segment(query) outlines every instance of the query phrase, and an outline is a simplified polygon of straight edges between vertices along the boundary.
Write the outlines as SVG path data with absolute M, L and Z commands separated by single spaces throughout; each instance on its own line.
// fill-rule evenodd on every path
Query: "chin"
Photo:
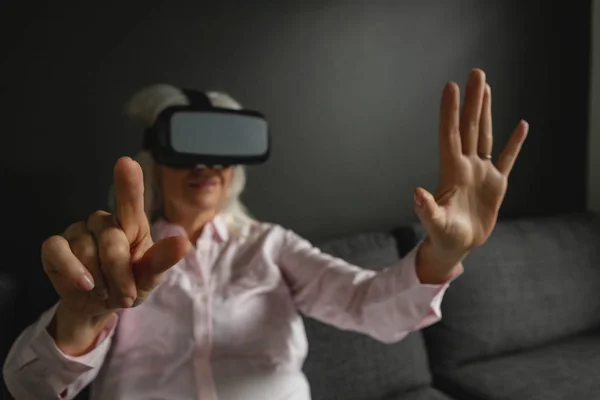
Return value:
M 195 198 L 197 199 L 193 199 L 193 203 L 194 207 L 198 208 L 201 212 L 213 210 L 217 208 L 219 203 L 218 199 L 208 198 Z

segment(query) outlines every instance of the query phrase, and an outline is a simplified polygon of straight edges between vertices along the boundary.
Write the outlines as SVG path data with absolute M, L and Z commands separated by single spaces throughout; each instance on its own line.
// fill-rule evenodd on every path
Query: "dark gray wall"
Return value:
M 6 173 L 19 173 L 25 177 L 15 194 L 19 205 L 28 207 L 28 217 L 45 220 L 36 226 L 36 238 L 59 230 L 69 221 L 104 205 L 113 162 L 120 156 L 137 152 L 141 133 L 125 126 L 120 107 L 128 95 L 142 86 L 155 82 L 228 90 L 245 104 L 268 113 L 274 128 L 274 156 L 267 165 L 251 169 L 245 201 L 258 218 L 279 222 L 315 239 L 368 229 L 384 229 L 413 219 L 412 190 L 417 184 L 434 189 L 437 175 L 437 118 L 439 94 L 445 80 L 457 80 L 462 84 L 471 67 L 485 67 L 493 88 L 497 150 L 521 116 L 530 120 L 532 134 L 514 174 L 506 205 L 507 212 L 560 210 L 580 207 L 583 196 L 587 47 L 586 5 L 554 7 L 541 2 L 479 1 L 464 0 L 449 2 L 336 1 L 313 5 L 244 6 L 231 2 L 216 9 L 193 1 L 177 8 L 165 2 L 125 2 L 117 6 L 80 4 L 64 10 L 37 9 L 22 28 L 9 32 L 10 47 L 2 98 L 5 116 L 13 124 L 3 158 Z M 45 205 L 54 207 L 50 220 Z
M 55 3 L 17 11 L 17 2 L 7 2 L 2 13 L 0 103 L 2 111 L 1 158 L 5 222 L 15 234 L 3 246 L 19 260 L 12 267 L 39 273 L 39 246 L 43 238 L 65 228 L 68 223 L 104 206 L 113 164 L 120 155 L 132 155 L 139 149 L 141 133 L 127 127 L 121 115 L 121 105 L 133 91 L 149 83 L 160 82 L 228 91 L 249 107 L 260 109 L 270 116 L 274 133 L 274 155 L 267 165 L 251 169 L 245 201 L 257 217 L 283 224 L 315 240 L 366 230 L 384 229 L 413 220 L 412 189 L 418 184 L 434 190 L 437 177 L 437 125 L 439 93 L 447 79 L 462 83 L 472 66 L 486 69 L 493 89 L 497 151 L 520 118 L 529 119 L 532 132 L 513 175 L 502 215 L 549 213 L 583 208 L 585 196 L 585 149 L 588 66 L 589 2 L 551 3 L 538 1 L 361 1 L 297 4 L 281 1 L 260 7 L 254 2 L 206 6 L 198 2 L 130 1 L 117 5 L 84 2 L 61 9 Z
M 600 2 L 596 0 L 592 2 L 590 53 L 590 95 L 588 107 L 589 111 L 588 148 L 587 204 L 589 209 L 596 213 L 600 213 L 600 115 L 597 111 L 600 105 Z

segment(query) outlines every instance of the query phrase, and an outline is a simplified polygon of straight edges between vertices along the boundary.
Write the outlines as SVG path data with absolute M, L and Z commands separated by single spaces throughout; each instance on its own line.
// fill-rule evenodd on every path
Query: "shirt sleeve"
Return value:
M 58 303 L 41 315 L 37 321 L 25 329 L 13 344 L 4 364 L 3 371 L 6 386 L 11 394 L 16 398 L 21 400 L 62 399 L 72 399 L 96 377 L 103 363 L 111 342 L 114 333 L 118 318 L 115 314 L 107 323 L 104 329 L 100 334 L 93 349 L 84 355 L 78 357 L 74 357 L 64 354 L 56 345 L 54 340 L 46 329 L 54 317 Z
M 394 265 L 380 272 L 364 269 L 322 252 L 292 231 L 286 230 L 279 261 L 281 270 L 289 286 L 297 306 L 303 314 L 341 329 L 364 333 L 382 342 L 391 343 L 401 340 L 410 332 L 430 325 L 441 319 L 441 302 L 444 294 L 449 285 L 458 275 L 440 285 L 422 284 L 416 274 L 416 255 L 420 244 Z

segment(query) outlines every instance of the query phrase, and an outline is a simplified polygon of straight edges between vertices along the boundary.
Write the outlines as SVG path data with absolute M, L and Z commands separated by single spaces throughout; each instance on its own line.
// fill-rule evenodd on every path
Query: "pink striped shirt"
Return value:
M 218 217 L 205 228 L 194 249 L 165 275 L 165 279 L 141 306 L 120 311 L 107 325 L 92 351 L 80 357 L 72 357 L 60 352 L 46 329 L 53 317 L 56 305 L 47 311 L 15 340 L 4 366 L 4 375 L 7 387 L 18 400 L 71 399 L 92 381 L 92 399 L 247 400 L 310 400 L 310 389 L 302 370 L 308 346 L 303 324 L 299 312 L 344 330 L 359 331 L 383 342 L 398 342 L 409 333 L 438 321 L 440 317 L 440 303 L 449 282 L 442 285 L 420 284 L 415 271 L 416 248 L 396 264 L 378 273 L 358 267 L 323 253 L 293 232 L 273 224 L 259 223 L 248 226 L 238 235 L 230 236 L 222 219 Z M 154 239 L 185 233 L 180 227 L 159 220 L 152 226 Z

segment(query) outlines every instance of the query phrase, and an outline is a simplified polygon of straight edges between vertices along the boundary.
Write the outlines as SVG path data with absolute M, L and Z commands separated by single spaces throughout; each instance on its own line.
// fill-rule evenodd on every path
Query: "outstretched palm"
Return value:
M 439 132 L 440 140 L 441 171 L 439 184 L 434 197 L 421 187 L 415 190 L 416 211 L 432 242 L 452 252 L 463 252 L 482 245 L 488 238 L 495 226 L 500 206 L 506 193 L 508 177 L 528 132 L 528 124 L 524 121 L 520 122 L 495 164 L 491 160 L 492 138 L 491 91 L 483 71 L 476 69 L 470 75 L 466 89 L 465 102 L 461 114 L 459 87 L 454 83 L 447 84 L 442 95 Z

